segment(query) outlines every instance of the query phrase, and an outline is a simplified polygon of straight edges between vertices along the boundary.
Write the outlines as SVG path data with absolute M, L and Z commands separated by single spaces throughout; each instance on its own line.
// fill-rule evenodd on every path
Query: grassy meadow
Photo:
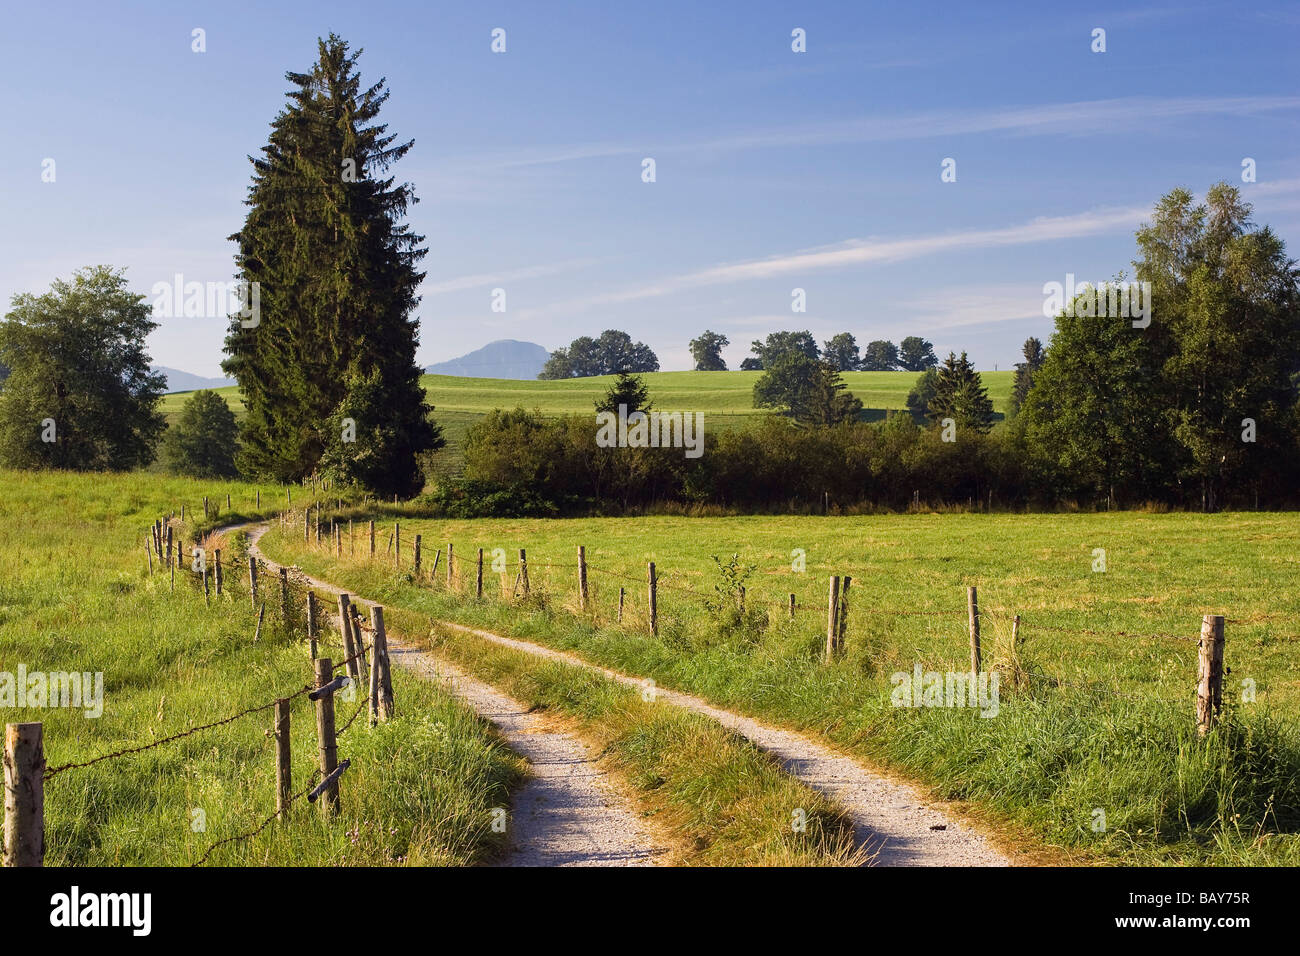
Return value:
M 145 543 L 149 523 L 185 503 L 190 524 L 176 527 L 177 542 L 190 542 L 205 494 L 225 512 L 225 493 L 231 493 L 233 512 L 211 515 L 210 523 L 254 517 L 255 485 L 160 478 L 156 476 L 4 472 L 0 512 L 0 672 L 103 672 L 103 713 L 96 718 L 66 708 L 2 708 L 3 722 L 42 721 L 47 764 L 50 768 L 144 745 L 294 693 L 311 681 L 310 655 L 300 635 L 284 633 L 271 600 L 258 643 L 239 535 L 206 542 L 223 546 L 226 594 L 207 603 L 195 574 L 177 569 L 174 589 L 158 563 L 150 576 Z M 508 791 L 525 769 L 473 712 L 427 683 L 399 672 L 393 675 L 400 713 L 392 723 L 369 732 L 364 713 L 339 739 L 340 756 L 354 761 L 341 782 L 343 813 L 328 822 L 305 799 L 296 802 L 288 824 L 273 824 L 253 839 L 218 846 L 207 860 L 210 865 L 314 865 L 469 864 L 491 857 L 502 839 L 491 830 L 491 808 L 508 805 Z M 197 863 L 213 843 L 255 830 L 275 808 L 274 741 L 267 736 L 273 712 L 263 711 L 161 746 L 60 773 L 46 782 L 46 862 L 50 865 L 185 865 Z M 317 762 L 313 704 L 300 695 L 290 705 L 294 793 L 307 787 Z M 338 700 L 336 719 L 339 728 L 355 713 L 361 697 Z M 266 513 L 284 495 L 282 487 L 260 486 Z M 322 654 L 344 655 L 328 644 Z
M 1300 685 L 1294 666 L 1300 644 L 1300 595 L 1293 590 L 1300 516 L 1264 513 L 1211 515 L 1120 513 L 1077 515 L 942 515 L 441 521 L 402 517 L 403 569 L 383 554 L 393 515 L 380 517 L 379 558 L 369 561 L 358 523 L 357 558 L 305 546 L 298 536 L 271 534 L 266 550 L 394 606 L 526 637 L 815 735 L 870 762 L 894 769 L 969 807 L 1002 831 L 1058 850 L 1067 859 L 1142 864 L 1300 864 Z M 894 672 L 969 670 L 965 587 L 979 587 L 985 663 L 1001 676 L 999 713 L 989 718 L 967 709 L 893 707 Z M 1204 613 L 1226 614 L 1226 719 L 1204 742 L 1195 733 L 1196 640 Z M 827 575 L 852 576 L 846 651 L 834 664 L 824 664 Z M 731 561 L 748 568 L 745 618 L 731 612 L 735 592 L 725 589 L 712 612 L 704 603 L 722 579 L 712 556 Z M 410 546 L 421 534 L 426 573 L 436 550 L 454 542 L 457 574 L 449 591 L 444 577 L 412 579 Z M 659 637 L 649 637 L 645 613 L 646 562 L 654 560 L 659 578 Z M 578 611 L 575 564 L 578 544 L 586 546 L 593 610 Z M 514 592 L 519 547 L 527 548 L 532 592 L 526 601 Z M 472 600 L 473 554 L 485 549 L 485 600 Z M 624 621 L 615 622 L 619 586 L 627 588 Z M 1011 646 L 1011 619 L 1021 615 L 1020 641 Z M 492 573 L 493 549 L 501 549 L 505 572 Z M 796 617 L 788 619 L 788 594 L 796 594 Z

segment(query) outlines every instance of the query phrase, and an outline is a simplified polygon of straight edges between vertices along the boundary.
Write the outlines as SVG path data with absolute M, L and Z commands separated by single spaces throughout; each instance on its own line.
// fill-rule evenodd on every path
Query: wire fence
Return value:
M 557 560 L 554 555 L 540 556 L 521 549 L 519 558 L 505 558 L 506 548 L 456 550 L 453 543 L 431 549 L 424 547 L 421 534 L 413 548 L 409 528 L 403 529 L 400 520 L 378 527 L 374 521 L 332 525 L 317 541 L 337 554 L 389 563 L 419 585 L 482 598 L 487 589 L 483 582 L 497 577 L 496 590 L 503 599 L 558 595 L 575 613 L 584 614 L 596 624 L 647 629 L 657 635 L 655 620 L 681 619 L 681 605 L 664 601 L 663 595 L 691 598 L 691 608 L 714 615 L 730 601 L 768 615 L 760 626 L 779 626 L 783 620 L 800 626 L 830 626 L 830 620 L 841 617 L 838 649 L 850 638 L 847 606 L 858 606 L 856 636 L 879 646 L 879 631 L 895 618 L 927 619 L 965 638 L 973 627 L 969 608 L 958 605 L 949 609 L 882 607 L 861 597 L 868 572 L 852 568 L 843 577 L 854 582 L 851 594 L 840 597 L 843 608 L 833 612 L 828 603 L 790 592 L 774 596 L 767 584 L 740 589 L 720 585 L 712 591 L 702 590 L 682 578 L 693 572 L 650 567 L 641 575 L 591 562 L 580 548 L 580 561 Z M 1034 636 L 1058 635 L 1109 642 L 1104 648 L 1111 651 L 1129 651 L 1134 642 L 1187 647 L 1202 645 L 1202 635 L 1191 624 L 1201 624 L 1202 612 L 1188 612 L 1189 633 L 1145 632 L 1130 627 L 1100 628 L 1042 621 L 1033 615 L 991 605 L 975 612 L 987 630 L 992 629 L 995 651 L 1007 653 L 1011 661 L 995 660 L 995 667 L 1020 668 L 1027 641 Z M 1095 681 L 1087 673 L 1051 673 L 1063 665 L 1068 667 L 1075 662 L 1060 657 L 1033 661 L 1034 674 L 1015 674 L 1017 682 L 1039 687 L 1077 690 L 1120 700 L 1165 702 L 1187 709 L 1191 696 L 1161 696 L 1155 688 L 1195 687 L 1199 679 L 1191 658 L 1185 678 L 1161 673 L 1152 678 L 1155 687 L 1147 686 L 1134 695 L 1117 689 L 1121 683 L 1149 685 L 1140 675 L 1116 675 L 1112 681 Z M 615 603 L 598 588 L 597 578 L 618 585 Z M 965 642 L 952 641 L 950 660 L 966 656 Z M 1241 627 L 1259 626 L 1236 619 L 1227 619 Z M 1300 640 L 1300 637 L 1270 635 L 1271 639 Z M 485 566 L 485 555 L 492 555 L 492 568 Z M 567 580 L 554 581 L 557 573 Z

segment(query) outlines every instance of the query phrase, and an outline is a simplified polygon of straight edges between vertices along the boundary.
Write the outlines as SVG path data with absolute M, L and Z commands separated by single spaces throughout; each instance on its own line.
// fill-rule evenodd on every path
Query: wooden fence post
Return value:
M 746 589 L 744 585 L 739 586 L 738 599 L 738 609 L 741 616 L 743 617 L 745 610 Z
M 430 571 L 430 581 L 433 582 L 437 580 L 437 573 L 439 565 L 441 553 L 441 549 L 437 549 L 435 552 L 435 558 Z
M 209 503 L 208 496 L 204 496 L 203 500 L 204 508 L 204 516 L 206 520 L 209 516 Z
M 373 559 L 375 555 L 376 546 L 375 533 L 375 523 L 373 519 L 370 519 L 368 531 L 369 535 L 369 549 L 370 557 Z
M 304 543 L 310 543 L 310 530 L 311 526 L 310 517 L 310 504 L 304 512 Z
M 788 601 L 789 617 L 791 620 L 795 619 L 796 613 L 796 594 L 790 592 Z
M 372 713 L 372 720 L 387 721 L 393 714 L 393 695 L 383 613 L 383 607 L 376 605 L 371 605 L 371 622 L 373 630 L 373 657 L 371 668 L 372 706 L 376 708 Z
M 346 671 L 353 680 L 359 682 L 360 675 L 356 653 L 357 649 L 352 627 L 350 596 L 345 592 L 338 595 L 339 625 L 346 662 Z
M 416 534 L 414 544 L 414 552 L 413 563 L 414 575 L 418 578 L 420 574 L 422 535 Z
M 290 701 L 286 698 L 276 699 L 273 723 L 273 735 L 276 742 L 277 816 L 283 819 L 289 808 L 292 793 L 290 739 Z
M 226 494 L 227 500 L 227 511 L 230 511 L 232 507 L 231 502 L 231 496 L 229 492 Z
M 357 657 L 357 678 L 359 683 L 364 685 L 366 678 L 367 657 L 359 611 L 357 604 L 353 603 L 350 608 L 351 620 L 351 631 Z
M 43 867 L 44 845 L 44 776 L 46 765 L 43 750 L 43 725 L 38 722 L 6 724 L 3 762 L 4 772 L 4 832 L 3 865 L 7 867 Z
M 981 667 L 980 629 L 977 588 L 973 586 L 968 586 L 968 606 L 970 649 L 971 664 L 972 672 L 975 676 L 979 675 Z
M 657 636 L 658 631 L 657 612 L 657 582 L 655 562 L 648 562 L 648 604 L 651 636 Z
M 342 532 L 341 523 L 336 523 L 334 527 L 335 549 L 336 557 L 342 557 Z
M 400 567 L 400 523 L 395 521 L 394 538 L 395 546 L 394 550 L 395 564 L 396 567 Z
M 314 591 L 308 590 L 306 599 L 307 627 L 311 659 L 316 659 L 318 650 L 317 641 L 317 603 Z
M 483 550 L 480 546 L 477 550 L 476 575 L 476 599 L 481 601 L 483 594 Z
M 1205 735 L 1214 725 L 1222 709 L 1222 686 L 1225 637 L 1224 632 L 1225 617 L 1217 615 L 1204 615 L 1198 646 L 1197 728 L 1199 735 Z
M 829 580 L 828 599 L 828 609 L 825 660 L 829 662 L 834 658 L 839 617 L 839 607 L 840 577 L 832 575 Z
M 256 506 L 255 504 L 256 509 L 260 511 L 260 488 L 256 490 Z
M 337 747 L 335 731 L 334 693 L 325 693 L 315 700 L 320 770 L 322 778 L 327 778 L 337 767 Z M 332 661 L 328 657 L 314 661 L 315 685 L 318 690 L 332 681 Z M 322 812 L 327 815 L 337 814 L 339 807 L 339 791 L 336 781 L 326 789 L 325 800 L 321 802 Z
M 522 585 L 522 593 L 525 598 L 529 597 L 530 589 L 526 553 L 526 549 L 519 549 L 520 581 Z
M 257 560 L 255 556 L 251 554 L 248 557 L 250 589 L 251 607 L 256 608 L 258 604 L 258 571 Z
M 843 651 L 846 641 L 847 626 L 849 609 L 848 594 L 852 578 L 846 575 L 841 578 L 839 605 L 839 618 L 835 649 L 837 654 Z
M 217 596 L 221 596 L 223 592 L 223 575 L 221 557 L 221 549 L 214 549 L 214 575 L 215 589 Z
M 585 550 L 585 546 L 579 544 L 578 549 L 578 579 L 580 602 L 580 609 L 585 612 L 588 606 L 588 595 L 587 572 Z
M 621 624 L 623 616 L 626 588 L 620 585 L 619 592 L 617 615 L 616 621 Z
M 169 525 L 166 530 L 166 558 L 169 565 L 173 565 L 173 528 Z M 179 547 L 177 550 L 177 558 L 179 561 Z
M 447 546 L 448 559 L 446 570 L 446 584 L 449 590 L 454 586 L 454 546 L 450 541 Z

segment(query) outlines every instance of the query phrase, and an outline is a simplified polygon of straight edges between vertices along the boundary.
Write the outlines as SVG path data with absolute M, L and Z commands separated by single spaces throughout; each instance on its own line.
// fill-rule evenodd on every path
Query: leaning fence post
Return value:
M 354 603 L 350 606 L 351 622 L 351 632 L 357 658 L 357 678 L 359 683 L 364 683 L 366 672 L 367 662 L 366 651 L 358 606 Z
M 307 629 L 311 656 L 314 660 L 317 656 L 317 603 L 315 593 L 309 590 L 306 597 Z
M 483 550 L 480 546 L 477 550 L 476 577 L 476 599 L 481 600 L 483 595 Z
M 648 605 L 651 636 L 657 636 L 658 631 L 657 612 L 657 582 L 655 562 L 648 562 Z
M 586 565 L 585 546 L 579 544 L 578 549 L 578 579 L 580 602 L 580 609 L 585 612 L 588 606 L 587 566 Z
M 292 793 L 290 739 L 290 701 L 286 697 L 275 700 L 273 732 L 276 744 L 277 816 L 281 818 L 288 812 Z
M 393 714 L 393 694 L 386 639 L 386 635 L 382 606 L 371 605 L 371 621 L 374 631 L 371 687 L 376 688 L 376 681 L 374 675 L 377 671 L 379 676 L 377 688 L 377 715 L 379 721 L 387 721 Z
M 43 749 L 43 725 L 38 722 L 6 724 L 3 762 L 4 770 L 4 832 L 3 865 L 7 867 L 43 867 L 44 843 L 44 775 L 46 767 Z
M 973 586 L 968 586 L 968 608 L 971 668 L 974 675 L 979 676 L 981 665 L 980 630 L 979 613 L 977 597 L 977 588 Z
M 828 597 L 828 608 L 825 657 L 828 663 L 834 658 L 839 616 L 840 577 L 832 575 L 829 580 Z
M 334 698 L 332 692 L 326 692 L 315 699 L 320 770 L 322 778 L 328 778 L 337 766 L 337 746 L 335 732 Z M 323 688 L 332 681 L 332 659 L 322 658 L 314 661 L 315 685 L 317 689 Z M 339 807 L 339 793 L 336 781 L 325 790 L 325 800 L 321 803 L 323 813 L 327 815 L 337 814 Z
M 258 570 L 256 557 L 251 554 L 248 557 L 250 588 L 251 607 L 256 608 L 258 604 Z
M 1224 632 L 1224 617 L 1217 615 L 1204 615 L 1198 651 L 1197 726 L 1198 734 L 1203 736 L 1212 728 L 1221 711 L 1223 666 L 1225 637 Z
M 526 554 L 526 549 L 519 549 L 520 581 L 522 585 L 522 593 L 526 599 L 529 595 L 530 590 Z
M 359 680 L 359 673 L 356 653 L 357 649 L 354 640 L 351 621 L 350 595 L 345 592 L 338 595 L 339 621 L 340 632 L 344 649 L 347 673 L 355 680 Z

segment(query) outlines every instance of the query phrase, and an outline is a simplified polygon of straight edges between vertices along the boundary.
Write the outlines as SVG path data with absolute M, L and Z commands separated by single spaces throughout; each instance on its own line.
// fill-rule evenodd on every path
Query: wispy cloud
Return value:
M 900 239 L 853 239 L 841 243 L 758 259 L 717 265 L 664 278 L 633 287 L 570 300 L 517 314 L 519 318 L 527 319 L 665 296 L 700 287 L 801 275 L 814 271 L 896 262 L 940 253 L 1055 241 L 1131 229 L 1151 213 L 1148 206 L 1094 210 L 1070 216 L 1038 218 L 1019 225 L 993 229 L 971 230 Z
M 505 283 L 549 276 L 575 271 L 592 266 L 602 260 L 591 258 L 579 258 L 549 264 L 489 273 L 470 274 L 431 283 L 427 282 L 422 285 L 421 290 L 422 295 L 427 296 L 472 289 L 499 286 Z
M 466 168 L 508 168 L 553 164 L 618 156 L 684 152 L 693 153 L 894 141 L 993 133 L 1028 136 L 1054 135 L 1071 137 L 1127 131 L 1165 121 L 1220 115 L 1242 116 L 1300 110 L 1300 96 L 1238 96 L 1234 97 L 1130 97 L 983 110 L 938 110 L 899 115 L 880 115 L 827 123 L 781 126 L 689 141 L 659 142 L 651 137 L 640 143 L 608 142 L 529 147 L 515 151 L 463 159 Z

